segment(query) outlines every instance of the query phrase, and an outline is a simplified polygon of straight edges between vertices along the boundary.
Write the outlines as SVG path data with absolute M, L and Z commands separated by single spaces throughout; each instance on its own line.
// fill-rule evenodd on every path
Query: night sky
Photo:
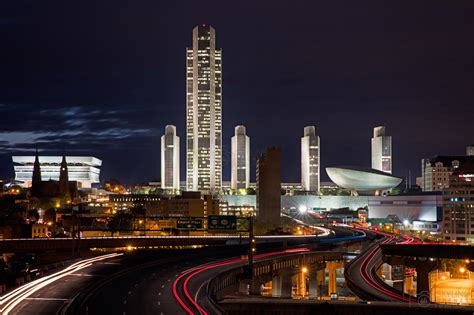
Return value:
M 223 180 L 230 180 L 230 140 L 235 124 L 244 124 L 251 139 L 252 180 L 255 176 L 255 159 L 268 145 L 280 145 L 282 149 L 282 175 L 284 181 L 300 181 L 300 139 L 305 125 L 315 125 L 321 138 L 321 166 L 347 165 L 370 166 L 370 141 L 373 126 L 385 125 L 393 140 L 393 174 L 404 177 L 410 168 L 414 177 L 420 174 L 420 159 L 438 154 L 464 154 L 466 145 L 474 143 L 474 1 L 468 1 L 183 1 L 29 1 L 11 0 L 0 3 L 0 179 L 13 178 L 12 154 L 31 154 L 36 146 L 45 154 L 92 155 L 103 160 L 102 179 L 117 179 L 125 183 L 144 182 L 159 178 L 160 138 L 166 124 L 176 124 L 181 141 L 181 179 L 185 179 L 185 48 L 191 46 L 193 25 L 205 22 L 216 28 L 217 44 L 223 51 Z M 322 181 L 328 178 L 322 170 Z

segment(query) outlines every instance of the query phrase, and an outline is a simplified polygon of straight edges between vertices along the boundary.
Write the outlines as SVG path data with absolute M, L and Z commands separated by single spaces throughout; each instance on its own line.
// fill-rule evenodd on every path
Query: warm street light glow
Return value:
M 307 273 L 308 270 L 307 267 L 303 267 L 302 270 L 303 273 Z
M 458 270 L 462 273 L 463 273 L 467 270 L 463 267 L 462 267 Z

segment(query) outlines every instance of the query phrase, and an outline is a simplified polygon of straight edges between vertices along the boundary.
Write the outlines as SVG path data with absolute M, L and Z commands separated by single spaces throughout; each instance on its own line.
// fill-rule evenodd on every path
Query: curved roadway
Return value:
M 393 288 L 385 283 L 376 275 L 376 271 L 382 262 L 382 254 L 380 244 L 393 243 L 398 240 L 394 235 L 376 231 L 366 233 L 375 233 L 379 235 L 380 239 L 374 245 L 370 247 L 364 252 L 353 260 L 345 269 L 345 277 L 348 285 L 354 293 L 364 300 L 381 301 L 391 301 L 414 302 L 416 299 Z M 400 243 L 412 243 L 414 239 L 405 235 L 399 235 L 404 240 Z
M 183 313 L 194 314 L 206 314 L 209 308 L 213 314 L 213 305 L 207 298 L 205 287 L 208 280 L 227 268 L 234 268 L 247 262 L 241 256 L 247 254 L 248 246 L 244 245 L 208 247 L 195 249 L 177 250 L 139 251 L 123 254 L 111 254 L 80 261 L 58 272 L 29 283 L 1 297 L 0 301 L 2 314 L 166 314 L 179 314 Z M 255 255 L 255 259 L 264 259 L 271 255 L 283 255 L 293 251 L 305 251 L 303 242 L 308 242 L 308 238 L 288 237 L 284 238 L 275 238 L 272 243 L 259 238 L 258 243 L 259 251 L 270 251 L 264 254 Z M 352 231 L 338 229 L 335 234 L 325 229 L 322 237 L 314 238 L 312 246 L 320 242 L 322 247 L 329 244 L 361 238 L 363 235 L 353 235 Z M 280 251 L 283 244 L 299 248 Z

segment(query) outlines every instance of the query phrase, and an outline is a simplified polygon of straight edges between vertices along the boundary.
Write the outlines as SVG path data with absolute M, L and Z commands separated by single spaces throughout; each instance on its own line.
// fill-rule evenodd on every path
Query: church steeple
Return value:
M 41 194 L 41 181 L 42 183 L 41 172 L 40 164 L 39 160 L 38 149 L 36 149 L 35 161 L 34 162 L 32 178 L 31 195 L 37 197 Z
M 63 155 L 61 164 L 60 165 L 59 187 L 60 193 L 63 196 L 69 196 L 69 186 L 68 169 L 65 155 Z

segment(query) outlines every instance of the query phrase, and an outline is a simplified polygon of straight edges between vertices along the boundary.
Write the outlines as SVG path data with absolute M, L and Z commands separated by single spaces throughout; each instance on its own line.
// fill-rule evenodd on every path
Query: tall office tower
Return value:
M 180 190 L 180 147 L 179 138 L 176 134 L 176 127 L 173 125 L 167 125 L 165 128 L 165 134 L 161 138 L 161 187 L 164 189 L 169 189 Z
M 218 191 L 221 187 L 222 175 L 222 97 L 222 55 L 221 50 L 216 48 L 215 41 L 215 30 L 211 26 L 205 24 L 196 26 L 193 30 L 193 48 L 187 48 L 187 145 L 186 162 L 187 172 L 186 181 L 188 190 L 211 192 Z
M 236 189 L 245 189 L 249 187 L 250 181 L 250 140 L 246 133 L 246 129 L 244 125 L 239 125 L 235 127 L 235 134 L 231 140 L 232 155 L 231 160 L 232 165 L 231 180 L 231 188 L 235 190 Z
M 374 135 L 371 141 L 372 167 L 374 169 L 392 174 L 392 140 L 391 136 L 385 136 L 385 126 L 374 127 Z
M 467 146 L 466 149 L 466 155 L 469 156 L 474 156 L 474 144 Z
M 260 156 L 257 160 L 257 167 L 256 176 L 257 178 L 256 193 L 257 218 L 259 222 L 273 226 L 277 226 L 280 224 L 281 206 L 281 152 L 279 147 L 268 147 L 264 155 Z
M 60 194 L 63 196 L 69 196 L 69 183 L 68 168 L 66 160 L 66 156 L 63 155 L 62 160 L 60 166 L 59 182 L 59 186 Z
M 302 189 L 306 191 L 310 191 L 319 193 L 320 187 L 320 138 L 316 135 L 314 126 L 308 126 L 304 128 L 304 135 L 301 139 L 301 179 Z

